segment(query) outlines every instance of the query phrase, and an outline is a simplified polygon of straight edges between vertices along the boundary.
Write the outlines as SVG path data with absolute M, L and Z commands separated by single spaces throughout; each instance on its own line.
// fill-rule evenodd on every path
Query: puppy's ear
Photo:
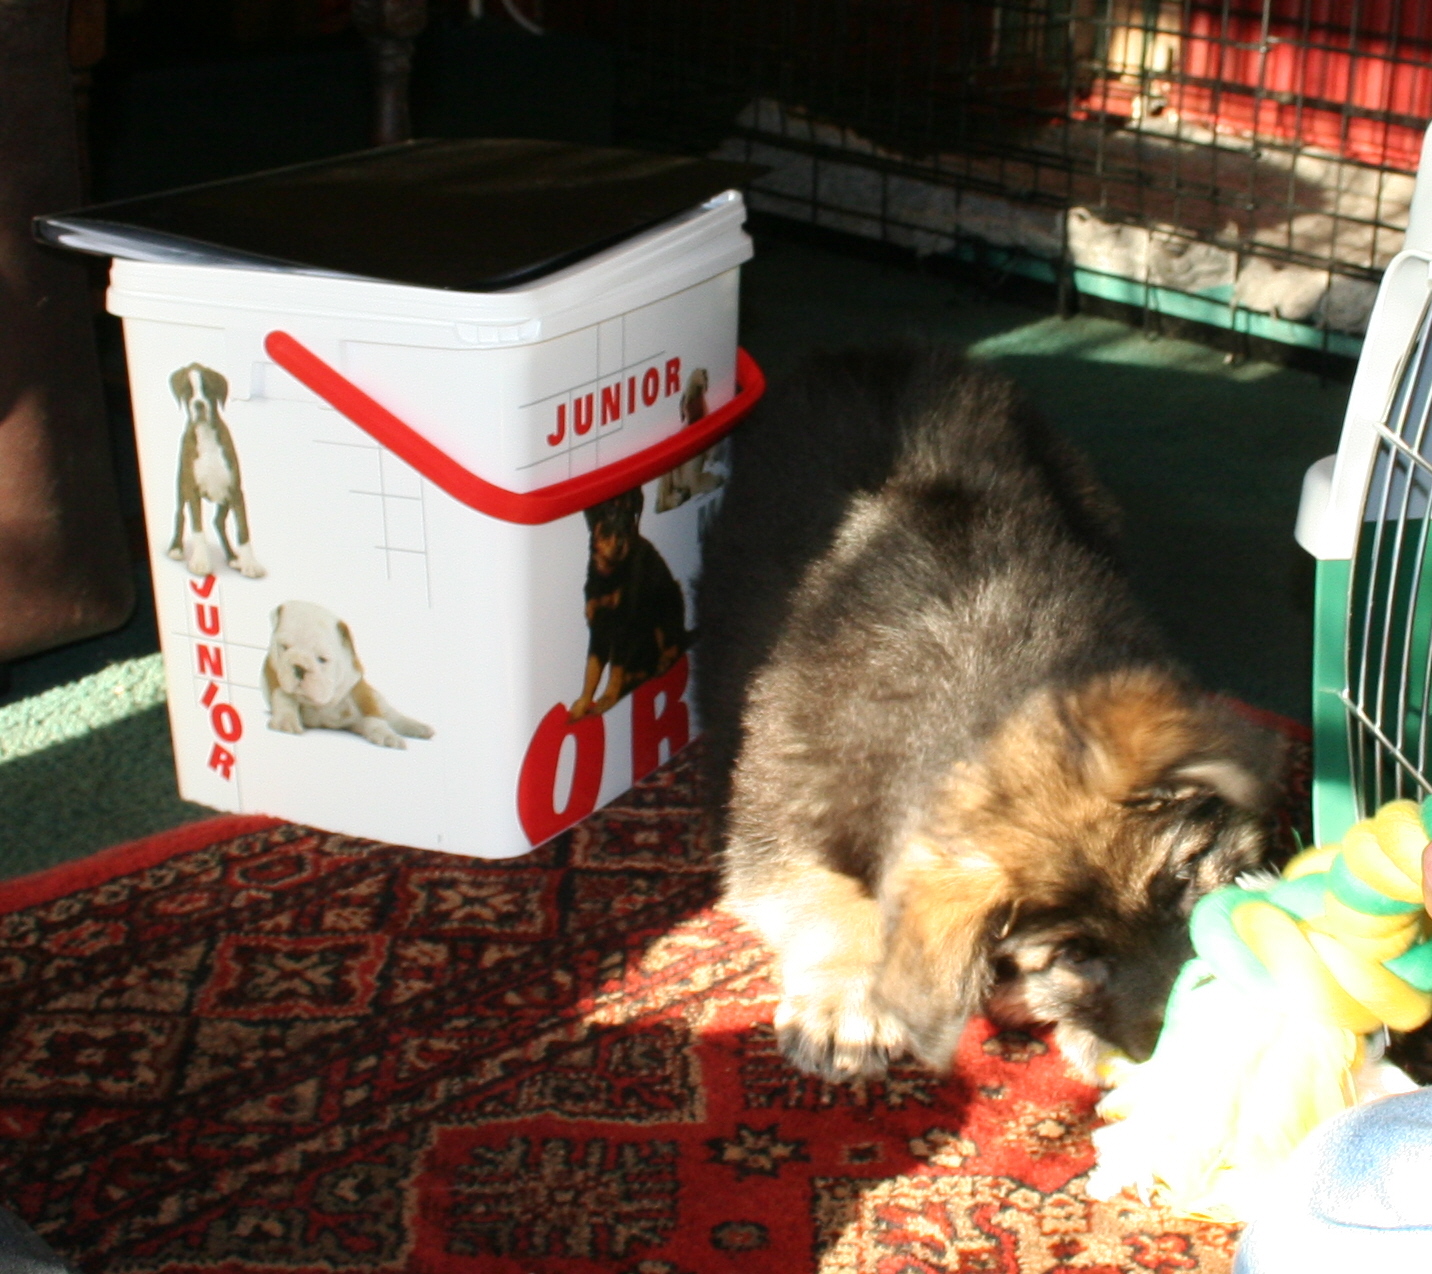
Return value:
M 271 618 L 272 627 L 276 630 L 280 626 L 285 604 L 281 604 L 272 611 Z
M 923 1064 L 939 1072 L 947 1071 L 968 1017 L 980 1009 L 994 977 L 988 954 L 1002 917 L 1008 913 L 1008 879 L 991 858 L 975 850 L 946 850 L 924 839 L 914 838 L 882 882 L 881 899 L 886 921 L 886 956 L 874 991 L 878 1003 L 905 1024 L 912 1049 Z
M 363 673 L 363 667 L 356 653 L 356 649 L 349 629 L 345 621 L 339 620 L 337 624 L 337 629 L 340 639 L 348 653 L 355 671 Z
M 1164 672 L 1142 670 L 1098 679 L 1067 697 L 1064 714 L 1091 785 L 1113 800 L 1133 804 L 1188 800 L 1212 794 L 1236 807 L 1257 813 L 1267 810 L 1275 800 L 1284 749 L 1280 739 L 1245 720 L 1227 704 L 1196 693 Z
M 1283 736 L 1252 723 L 1224 700 L 1207 699 L 1200 706 L 1198 725 L 1201 739 L 1199 750 L 1175 766 L 1171 774 L 1179 782 L 1194 783 L 1213 791 L 1231 805 L 1261 814 L 1272 808 L 1281 793 L 1288 743 Z
M 190 394 L 189 374 L 195 365 L 191 364 L 176 370 L 169 378 L 169 384 L 173 395 L 181 404 L 187 401 Z
M 226 404 L 228 392 L 228 384 L 226 379 L 221 373 L 206 367 L 200 367 L 200 379 L 205 392 L 217 405 L 222 406 Z
M 1207 793 L 1215 794 L 1228 804 L 1250 811 L 1262 812 L 1270 808 L 1277 787 L 1271 779 L 1260 776 L 1258 770 L 1231 756 L 1195 756 L 1173 768 L 1162 781 L 1152 786 L 1149 794 L 1155 798 L 1188 799 Z
M 632 489 L 625 497 L 631 511 L 631 515 L 634 526 L 638 523 L 644 507 L 644 490 L 639 486 Z

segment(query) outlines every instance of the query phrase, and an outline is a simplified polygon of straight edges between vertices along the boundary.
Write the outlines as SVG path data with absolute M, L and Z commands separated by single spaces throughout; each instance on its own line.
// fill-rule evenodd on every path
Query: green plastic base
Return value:
M 1223 287 L 1203 293 L 1190 293 L 1077 266 L 1072 271 L 1074 288 L 1080 293 L 1267 340 L 1306 349 L 1322 350 L 1356 360 L 1362 349 L 1361 336 L 1322 329 L 1312 325 L 1254 311 L 1232 304 L 1232 287 Z M 1058 282 L 1057 263 L 1024 251 L 962 241 L 952 251 L 957 259 L 987 263 L 1043 283 Z

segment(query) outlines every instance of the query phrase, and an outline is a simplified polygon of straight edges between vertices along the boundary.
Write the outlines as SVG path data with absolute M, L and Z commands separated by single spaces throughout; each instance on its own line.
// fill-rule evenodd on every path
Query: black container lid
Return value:
M 42 241 L 103 255 L 345 275 L 451 290 L 490 291 L 521 285 L 581 260 L 751 180 L 765 170 L 753 165 L 544 141 L 483 139 L 419 141 L 34 219 L 35 233 Z

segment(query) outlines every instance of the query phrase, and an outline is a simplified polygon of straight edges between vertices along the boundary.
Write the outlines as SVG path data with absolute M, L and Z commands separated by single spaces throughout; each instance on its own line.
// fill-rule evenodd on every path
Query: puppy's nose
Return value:
M 296 680 L 302 681 L 306 674 L 306 670 L 300 666 L 294 665 L 292 670 Z
M 1146 1019 L 1132 1025 L 1124 1034 L 1124 1038 L 1116 1041 L 1133 1061 L 1141 1063 L 1148 1060 L 1154 1051 L 1163 1025 L 1162 1017 Z

